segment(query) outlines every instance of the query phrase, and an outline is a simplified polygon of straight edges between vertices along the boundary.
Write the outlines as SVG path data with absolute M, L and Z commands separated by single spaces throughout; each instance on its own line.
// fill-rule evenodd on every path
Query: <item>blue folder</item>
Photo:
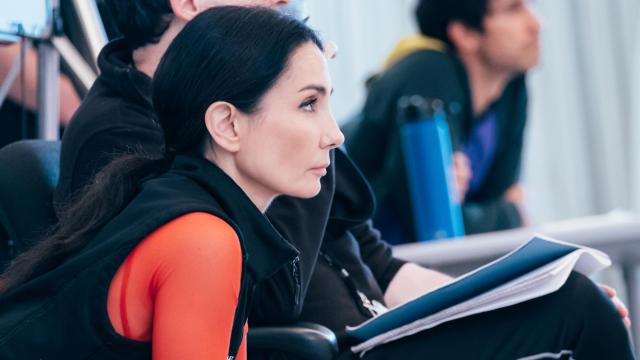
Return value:
M 564 256 L 579 248 L 578 246 L 546 240 L 540 237 L 535 237 L 518 249 L 497 261 L 467 276 L 462 277 L 447 285 L 391 310 L 370 320 L 355 328 L 346 330 L 350 335 L 361 341 L 365 341 L 371 338 L 396 328 L 426 317 L 482 294 L 532 271 Z

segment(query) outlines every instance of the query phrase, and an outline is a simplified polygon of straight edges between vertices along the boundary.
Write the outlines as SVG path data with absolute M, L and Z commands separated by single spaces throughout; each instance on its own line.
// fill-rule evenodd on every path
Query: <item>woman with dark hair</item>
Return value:
M 0 353 L 3 359 L 135 359 L 152 357 L 162 359 L 246 358 L 245 337 L 247 316 L 255 286 L 282 267 L 296 261 L 297 251 L 275 230 L 263 214 L 273 198 L 280 194 L 304 198 L 314 197 L 320 190 L 320 181 L 329 165 L 331 151 L 344 140 L 327 106 L 332 87 L 321 45 L 314 32 L 298 21 L 267 8 L 217 7 L 201 13 L 185 27 L 168 49 L 156 72 L 153 85 L 153 102 L 166 139 L 166 156 L 153 159 L 138 155 L 128 155 L 118 159 L 102 170 L 81 197 L 63 212 L 58 225 L 46 239 L 17 258 L 2 278 L 0 305 Z

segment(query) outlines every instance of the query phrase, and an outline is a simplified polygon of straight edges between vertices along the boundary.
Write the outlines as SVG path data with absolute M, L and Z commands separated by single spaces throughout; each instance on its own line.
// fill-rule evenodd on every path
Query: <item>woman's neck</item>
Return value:
M 270 204 L 277 195 L 270 191 L 265 187 L 259 185 L 249 177 L 241 173 L 238 169 L 232 154 L 225 154 L 224 156 L 216 155 L 218 152 L 208 152 L 205 156 L 206 159 L 216 165 L 240 187 L 254 205 L 258 208 L 260 212 L 265 213 Z

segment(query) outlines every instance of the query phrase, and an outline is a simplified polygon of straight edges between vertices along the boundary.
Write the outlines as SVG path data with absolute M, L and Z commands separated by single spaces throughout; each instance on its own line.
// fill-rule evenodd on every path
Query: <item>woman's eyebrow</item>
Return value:
M 300 89 L 299 92 L 301 92 L 307 90 L 315 90 L 323 94 L 323 95 L 328 93 L 327 88 L 321 85 L 317 85 L 311 84 L 312 85 L 308 85 Z M 332 94 L 334 90 L 333 87 L 330 91 L 331 95 Z

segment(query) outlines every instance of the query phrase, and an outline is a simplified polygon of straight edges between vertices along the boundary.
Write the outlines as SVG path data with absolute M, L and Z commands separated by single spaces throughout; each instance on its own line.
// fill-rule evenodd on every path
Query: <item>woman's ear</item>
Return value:
M 229 152 L 237 152 L 240 148 L 240 139 L 238 125 L 238 111 L 232 104 L 218 100 L 209 106 L 205 114 L 205 124 L 208 132 L 216 145 Z
M 183 21 L 187 22 L 194 18 L 200 11 L 197 5 L 194 0 L 170 0 L 170 5 L 175 16 Z

